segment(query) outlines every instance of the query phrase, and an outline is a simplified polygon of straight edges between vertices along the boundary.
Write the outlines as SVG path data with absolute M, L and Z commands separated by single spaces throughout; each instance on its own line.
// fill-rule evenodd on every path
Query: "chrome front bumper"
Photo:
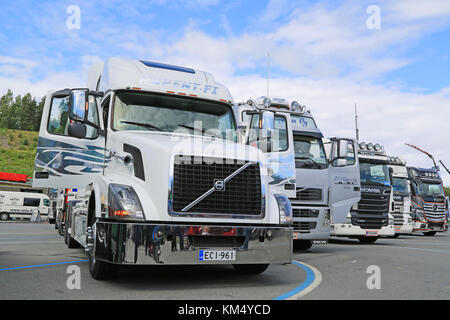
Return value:
M 197 225 L 150 224 L 136 223 L 96 222 L 95 243 L 93 250 L 96 259 L 118 264 L 132 264 L 141 265 L 164 264 L 182 265 L 205 264 L 283 264 L 292 262 L 292 227 L 265 227 Z M 224 250 L 236 250 L 236 261 L 199 261 L 199 249 Z

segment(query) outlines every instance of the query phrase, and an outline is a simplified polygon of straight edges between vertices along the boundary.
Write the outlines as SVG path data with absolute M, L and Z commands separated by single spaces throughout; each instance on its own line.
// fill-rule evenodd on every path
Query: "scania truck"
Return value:
M 379 236 L 395 236 L 394 219 L 389 213 L 394 207 L 392 185 L 391 181 L 392 175 L 388 167 L 389 160 L 383 147 L 379 144 L 361 142 L 359 145 L 359 159 L 361 186 L 361 200 L 351 208 L 347 215 L 347 219 L 345 223 L 334 223 L 331 227 L 331 235 L 339 237 L 346 237 L 358 239 L 361 243 L 372 243 L 376 241 Z
M 108 278 L 116 274 L 118 267 L 126 265 L 191 265 L 230 264 L 241 273 L 262 273 L 269 265 L 290 263 L 292 258 L 292 209 L 287 196 L 270 187 L 268 183 L 269 175 L 265 154 L 256 148 L 239 143 L 233 111 L 233 98 L 226 87 L 216 82 L 210 73 L 189 68 L 141 60 L 110 58 L 105 62 L 93 66 L 89 72 L 87 88 L 64 89 L 49 93 L 46 98 L 39 135 L 33 185 L 54 188 L 78 188 L 76 199 L 70 207 L 66 221 L 69 247 L 75 242 L 84 247 L 89 257 L 89 270 L 94 279 Z M 263 121 L 274 128 L 274 118 L 269 114 L 262 114 Z M 260 139 L 270 146 L 270 135 Z M 295 186 L 295 176 L 290 181 Z
M 264 123 L 260 124 L 260 111 L 269 111 L 274 113 L 279 134 L 279 138 L 280 144 L 271 151 L 269 158 L 273 158 L 276 154 L 281 158 L 291 159 L 295 172 L 297 186 L 291 200 L 293 210 L 294 248 L 306 250 L 310 248 L 313 243 L 326 243 L 329 239 L 331 221 L 345 222 L 347 214 L 351 207 L 360 200 L 360 183 L 358 159 L 356 151 L 357 143 L 354 139 L 340 138 L 333 138 L 330 146 L 333 150 L 332 159 L 328 159 L 325 151 L 322 132 L 318 127 L 310 111 L 296 101 L 290 102 L 286 99 L 262 97 L 257 99 L 251 99 L 246 103 L 236 104 L 234 108 L 236 117 L 240 128 L 249 144 L 254 143 L 259 127 L 264 128 Z M 280 180 L 275 182 L 284 189 L 293 189 L 291 182 Z M 293 149 L 294 156 L 282 153 Z
M 414 224 L 414 229 L 412 230 L 416 233 L 422 233 L 426 236 L 434 236 L 438 232 L 448 231 L 448 222 L 446 212 L 448 209 L 448 203 L 446 200 L 442 180 L 437 169 L 435 168 L 429 168 L 429 169 L 413 167 L 408 167 L 408 174 L 412 189 L 412 216 Z
M 412 208 L 411 203 L 411 188 L 406 165 L 406 162 L 398 157 L 389 157 L 389 167 L 392 171 L 392 175 L 394 198 L 394 209 L 391 213 L 394 219 L 395 237 L 404 234 L 411 234 L 413 230 L 413 225 L 411 213 Z

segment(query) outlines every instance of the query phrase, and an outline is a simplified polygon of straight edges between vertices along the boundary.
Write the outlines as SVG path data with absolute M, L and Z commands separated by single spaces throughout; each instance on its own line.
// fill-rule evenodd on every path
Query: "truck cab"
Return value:
M 408 167 L 408 174 L 411 185 L 412 193 L 412 216 L 414 224 L 414 232 L 422 233 L 427 236 L 434 236 L 438 232 L 443 232 L 448 230 L 448 219 L 446 213 L 448 209 L 448 203 L 446 199 L 441 177 L 439 175 L 437 168 L 428 168 L 430 169 L 412 167 Z
M 395 236 L 398 236 L 402 234 L 411 234 L 413 229 L 413 224 L 411 214 L 411 188 L 406 165 L 406 162 L 398 157 L 389 157 L 389 167 L 392 171 L 392 175 L 394 198 L 394 209 L 391 213 L 394 219 Z
M 363 243 L 373 243 L 381 236 L 395 236 L 394 220 L 390 213 L 391 209 L 394 205 L 393 199 L 392 178 L 389 168 L 388 169 L 389 160 L 382 146 L 378 144 L 368 143 L 363 142 L 359 144 L 359 157 L 361 188 L 361 200 L 351 208 L 347 215 L 346 223 L 334 223 L 331 228 L 331 232 L 333 236 L 354 238 Z
M 83 246 L 89 257 L 89 267 L 92 277 L 99 279 L 114 275 L 119 265 L 148 264 L 229 264 L 242 273 L 261 273 L 271 264 L 290 263 L 292 258 L 292 210 L 288 198 L 269 186 L 266 155 L 256 148 L 239 143 L 232 107 L 233 99 L 227 88 L 216 81 L 210 73 L 188 68 L 141 60 L 110 58 L 106 62 L 94 66 L 90 69 L 87 88 L 58 90 L 47 95 L 40 128 L 33 183 L 34 186 L 78 189 L 76 200 L 68 212 L 67 235 L 69 244 L 75 241 Z
M 323 140 L 323 134 L 317 126 L 312 114 L 296 101 L 289 103 L 286 99 L 261 97 L 243 104 L 235 105 L 235 115 L 242 122 L 239 126 L 243 131 L 248 144 L 253 144 L 257 129 L 265 130 L 265 121 L 259 122 L 267 113 L 272 113 L 281 125 L 277 126 L 279 130 L 280 146 L 270 151 L 269 159 L 290 159 L 292 165 L 283 169 L 285 179 L 273 179 L 273 183 L 278 183 L 280 191 L 290 198 L 293 210 L 294 248 L 306 250 L 310 248 L 313 243 L 326 243 L 330 235 L 330 226 L 332 221 L 345 222 L 347 213 L 350 209 L 360 198 L 359 170 L 357 152 L 357 143 L 353 139 L 343 138 L 333 138 L 330 142 L 333 158 L 328 160 Z M 291 182 L 295 181 L 295 188 Z M 286 179 L 291 175 L 292 179 Z M 288 125 L 284 125 L 286 120 Z

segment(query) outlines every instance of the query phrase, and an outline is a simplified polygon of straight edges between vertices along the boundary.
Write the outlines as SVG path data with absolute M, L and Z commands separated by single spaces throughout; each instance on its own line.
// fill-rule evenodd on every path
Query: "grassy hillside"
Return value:
M 13 173 L 26 174 L 32 178 L 34 163 L 38 138 L 38 132 L 30 131 L 7 129 L 0 128 L 0 171 Z

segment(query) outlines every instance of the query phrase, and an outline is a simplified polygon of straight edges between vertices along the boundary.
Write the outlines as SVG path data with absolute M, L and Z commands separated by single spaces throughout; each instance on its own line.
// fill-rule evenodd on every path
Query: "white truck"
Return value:
M 283 163 L 291 162 L 291 166 L 283 168 L 283 172 L 293 172 L 285 176 L 295 175 L 296 189 L 292 183 L 293 179 L 289 180 L 272 179 L 271 183 L 279 188 L 292 191 L 290 198 L 293 210 L 294 248 L 306 250 L 310 248 L 313 243 L 326 243 L 329 239 L 331 221 L 344 223 L 351 207 L 360 200 L 360 180 L 356 141 L 348 138 L 332 138 L 329 145 L 332 158 L 328 160 L 323 141 L 323 134 L 317 126 L 312 114 L 296 101 L 289 102 L 285 99 L 261 97 L 244 103 L 236 104 L 234 108 L 241 132 L 248 144 L 253 144 L 258 135 L 257 130 L 266 128 L 263 122 L 260 126 L 261 112 L 273 112 L 276 121 L 279 138 L 272 140 L 280 142 L 268 154 L 269 159 L 285 159 Z
M 398 157 L 391 157 L 389 159 L 389 168 L 392 169 L 392 175 L 394 198 L 394 209 L 391 213 L 394 219 L 395 237 L 400 235 L 411 234 L 413 230 L 413 224 L 411 214 L 412 207 L 411 200 L 411 189 L 410 182 L 408 179 L 408 173 L 406 165 L 406 162 Z
M 271 264 L 291 263 L 292 257 L 292 210 L 288 198 L 269 187 L 265 155 L 260 150 L 239 143 L 232 109 L 233 99 L 227 88 L 216 82 L 211 74 L 194 69 L 140 60 L 111 58 L 90 68 L 87 89 L 66 89 L 49 93 L 46 98 L 39 135 L 33 185 L 56 188 L 78 188 L 76 199 L 70 202 L 66 223 L 68 245 L 81 244 L 89 256 L 89 269 L 93 278 L 99 279 L 113 276 L 121 265 L 177 264 L 181 265 L 230 264 L 240 273 L 261 273 Z
M 42 220 L 48 219 L 48 217 L 50 202 L 49 197 L 45 194 L 33 192 L 0 191 L 0 221 L 7 221 L 11 219 L 30 219 L 35 210 L 39 211 Z
M 394 207 L 392 184 L 392 174 L 388 167 L 389 160 L 384 149 L 381 145 L 363 142 L 359 144 L 359 158 L 361 189 L 361 200 L 350 209 L 345 223 L 334 223 L 331 227 L 331 235 L 339 237 L 346 237 L 358 239 L 361 243 L 372 243 L 376 241 L 379 236 L 395 236 L 394 220 L 390 212 Z

